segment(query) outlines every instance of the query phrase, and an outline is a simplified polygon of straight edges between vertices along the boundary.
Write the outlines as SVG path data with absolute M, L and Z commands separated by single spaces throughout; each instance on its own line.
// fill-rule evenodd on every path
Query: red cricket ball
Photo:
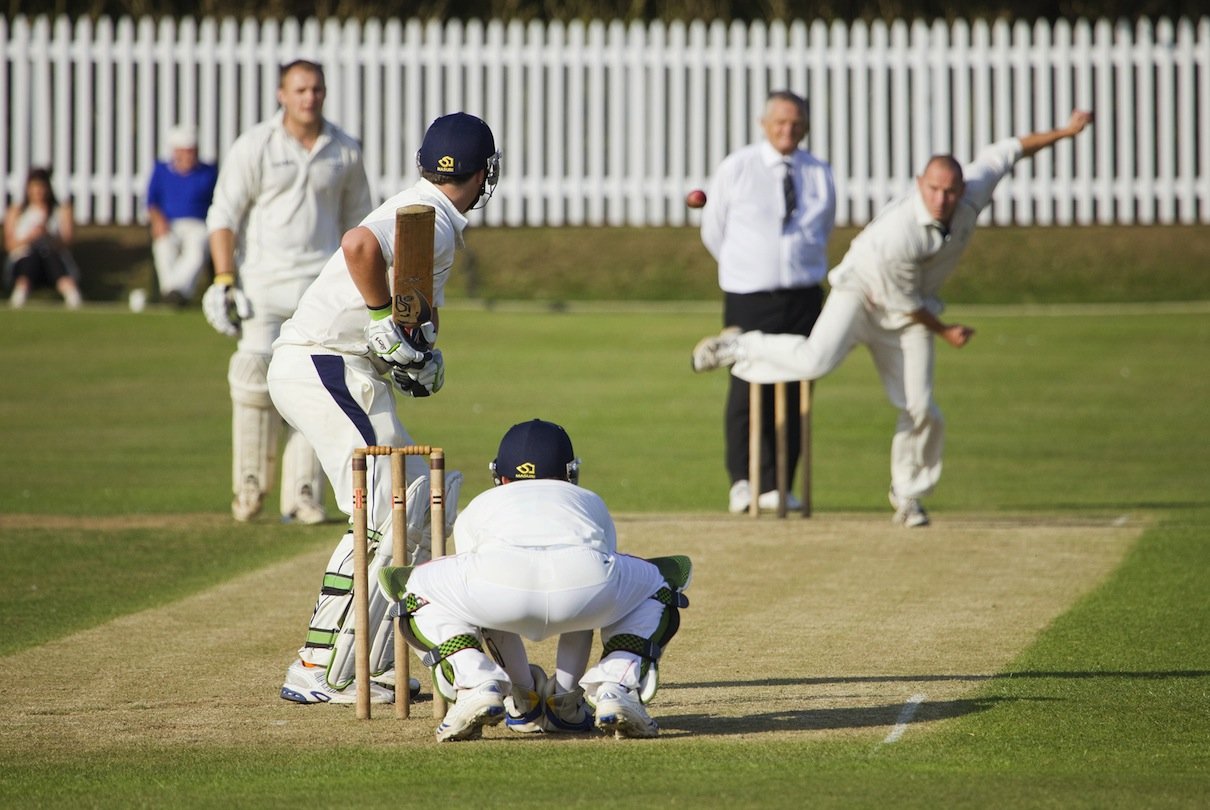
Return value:
M 707 199 L 706 193 L 698 188 L 689 192 L 686 196 L 686 205 L 691 208 L 698 209 L 706 205 Z

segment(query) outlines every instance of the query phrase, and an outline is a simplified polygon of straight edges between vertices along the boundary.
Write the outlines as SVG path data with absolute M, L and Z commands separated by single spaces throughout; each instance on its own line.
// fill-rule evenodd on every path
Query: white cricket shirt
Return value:
M 283 128 L 284 114 L 280 110 L 273 118 L 256 125 L 237 138 L 223 160 L 207 220 L 207 230 L 229 229 L 236 234 L 240 284 L 244 289 L 266 287 L 277 282 L 313 278 L 339 245 L 343 234 L 361 220 L 373 206 L 358 141 L 326 120 L 319 138 L 309 152 Z
M 954 270 L 974 231 L 978 215 L 990 202 L 995 187 L 1022 156 L 1021 142 L 1011 137 L 985 147 L 971 163 L 963 166 L 965 189 L 947 229 L 929 214 L 915 182 L 908 192 L 893 200 L 856 236 L 842 261 L 827 277 L 833 288 L 860 291 L 872 307 L 881 311 L 880 322 L 884 328 L 899 329 L 911 323 L 910 313 L 925 307 L 936 316 L 945 308 L 939 296 L 941 287 Z
M 338 247 L 324 265 L 318 276 L 302 296 L 293 316 L 283 324 L 280 335 L 273 347 L 289 344 L 323 349 L 331 352 L 366 356 L 370 353 L 363 331 L 369 320 L 365 302 L 350 276 L 343 252 Z M 444 292 L 457 247 L 462 245 L 462 233 L 468 221 L 439 188 L 421 178 L 416 184 L 390 198 L 358 223 L 374 232 L 388 268 L 392 266 L 394 258 L 395 213 L 397 208 L 416 203 L 431 205 L 435 210 L 433 307 L 444 305 Z M 388 273 L 388 284 L 393 282 Z
M 786 158 L 765 141 L 742 148 L 724 158 L 708 187 L 707 204 L 702 210 L 701 240 L 718 263 L 719 286 L 728 293 L 748 293 L 819 285 L 827 274 L 827 243 L 834 225 L 836 200 L 831 166 L 805 150 L 797 149 L 790 157 L 795 178 L 797 202 L 791 222 L 782 224 L 786 206 L 782 192 Z
M 617 544 L 614 523 L 603 500 L 593 492 L 568 482 L 551 479 L 513 481 L 486 491 L 475 497 L 458 515 L 453 531 L 458 553 L 496 545 L 520 547 L 584 546 L 609 555 L 616 554 Z

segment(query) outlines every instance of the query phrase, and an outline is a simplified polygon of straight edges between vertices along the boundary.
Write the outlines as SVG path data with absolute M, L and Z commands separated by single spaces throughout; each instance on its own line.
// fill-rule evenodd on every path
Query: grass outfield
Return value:
M 814 520 L 756 521 L 721 514 L 727 487 L 721 464 L 722 375 L 691 375 L 687 349 L 718 322 L 713 307 L 635 307 L 629 312 L 602 305 L 554 313 L 520 308 L 451 307 L 443 316 L 448 388 L 435 398 L 401 406 L 417 440 L 441 444 L 473 494 L 489 486 L 486 464 L 504 427 L 537 415 L 566 424 L 585 463 L 583 483 L 601 493 L 617 513 L 624 546 L 637 552 L 685 551 L 699 562 L 683 629 L 664 660 L 664 686 L 651 708 L 665 734 L 657 741 L 515 739 L 496 729 L 481 743 L 437 747 L 425 703 L 402 725 L 386 712 L 364 725 L 340 707 L 297 707 L 276 699 L 276 689 L 314 597 L 313 588 L 339 526 L 233 525 L 227 517 L 229 414 L 224 368 L 232 345 L 208 330 L 197 311 L 135 314 L 98 305 L 66 318 L 57 307 L 1 313 L 0 568 L 8 574 L 0 614 L 9 630 L 0 643 L 0 803 L 7 807 L 278 806 L 341 801 L 384 807 L 408 799 L 511 806 L 858 806 L 1201 807 L 1210 788 L 1210 645 L 1204 571 L 1210 570 L 1210 453 L 1204 411 L 1210 396 L 1210 308 L 1204 306 L 1044 309 L 957 307 L 951 314 L 979 329 L 970 347 L 938 350 L 938 396 L 950 428 L 945 479 L 929 505 L 936 525 L 922 532 L 893 531 L 885 498 L 889 436 L 894 418 L 862 353 L 817 387 Z

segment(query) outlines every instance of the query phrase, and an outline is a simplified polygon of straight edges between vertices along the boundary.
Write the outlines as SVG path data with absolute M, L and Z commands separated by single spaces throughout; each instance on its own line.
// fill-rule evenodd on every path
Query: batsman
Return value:
M 312 443 L 344 514 L 353 515 L 351 458 L 357 448 L 374 445 L 401 446 L 417 444 L 398 417 L 394 391 L 419 399 L 438 393 L 444 382 L 444 358 L 437 344 L 440 305 L 470 209 L 487 204 L 499 178 L 499 155 L 489 125 L 473 115 L 459 112 L 437 118 L 428 128 L 416 158 L 421 177 L 412 187 L 394 195 L 343 236 L 341 245 L 300 300 L 295 315 L 282 326 L 268 371 L 269 393 L 284 419 Z M 290 664 L 280 697 L 300 703 L 353 703 L 355 668 L 353 637 L 353 533 L 349 529 L 338 544 L 324 572 L 318 598 L 296 661 Z M 367 480 L 371 578 L 392 556 L 393 536 L 390 528 L 392 496 L 389 456 L 368 460 Z M 392 702 L 394 684 L 392 630 L 385 599 L 375 587 L 370 595 L 372 702 Z M 429 486 L 424 459 L 415 455 L 407 458 L 407 556 L 413 564 L 429 557 Z M 452 470 L 446 477 L 446 525 L 453 527 L 462 475 Z

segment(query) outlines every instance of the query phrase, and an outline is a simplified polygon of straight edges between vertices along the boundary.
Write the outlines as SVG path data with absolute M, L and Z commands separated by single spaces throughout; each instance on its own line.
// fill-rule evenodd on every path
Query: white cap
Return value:
M 170 149 L 193 149 L 197 147 L 197 137 L 195 128 L 187 125 L 178 125 L 169 130 L 167 138 L 167 144 Z

